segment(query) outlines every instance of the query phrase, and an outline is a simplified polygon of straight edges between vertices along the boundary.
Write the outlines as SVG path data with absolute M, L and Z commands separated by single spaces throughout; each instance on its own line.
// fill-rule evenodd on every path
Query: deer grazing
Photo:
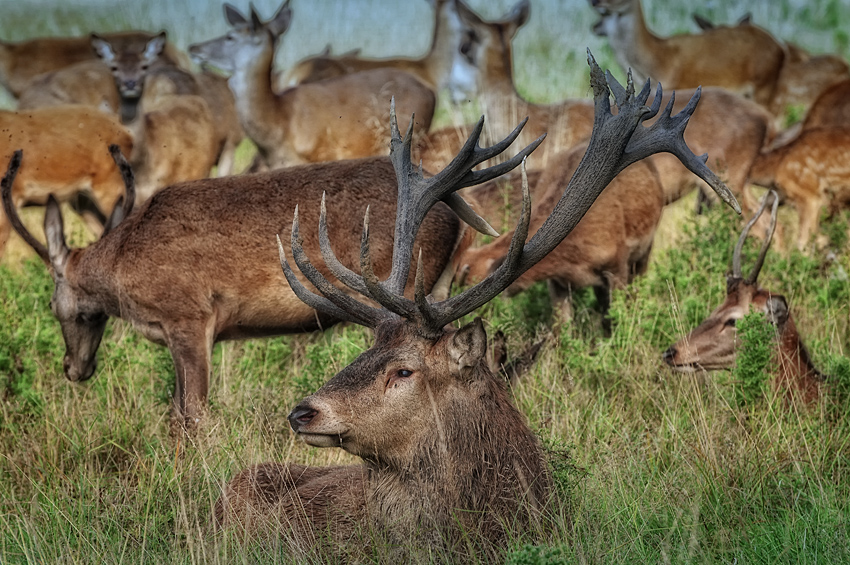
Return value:
M 624 69 L 631 68 L 641 80 L 651 77 L 669 88 L 685 89 L 700 86 L 719 86 L 753 99 L 767 108 L 773 97 L 785 56 L 785 50 L 769 33 L 756 26 L 719 27 L 699 34 L 683 34 L 664 38 L 656 35 L 647 27 L 640 0 L 588 0 L 602 18 L 593 28 L 594 34 L 607 37 L 619 62 Z
M 9 160 L 16 149 L 23 148 L 32 158 L 21 169 L 14 184 L 9 186 L 9 205 L 15 209 L 28 205 L 45 205 L 50 193 L 60 202 L 70 201 L 82 193 L 90 197 L 99 213 L 85 219 L 97 233 L 102 229 L 102 225 L 124 192 L 124 184 L 118 168 L 107 150 L 107 144 L 116 144 L 124 154 L 130 154 L 134 145 L 130 134 L 114 117 L 92 108 L 80 106 L 66 106 L 19 112 L 0 111 L 0 128 L 4 133 L 0 138 L 0 160 Z M 0 256 L 4 250 L 12 228 L 11 217 L 0 211 Z
M 799 215 L 799 227 L 797 235 L 797 248 L 803 251 L 818 227 L 820 213 L 826 206 L 832 210 L 850 205 L 850 128 L 844 127 L 825 127 L 804 130 L 790 142 L 759 155 L 752 168 L 750 178 L 753 183 L 775 189 L 794 205 Z
M 394 97 L 401 111 L 416 113 L 417 131 L 422 134 L 429 128 L 435 105 L 435 95 L 428 87 L 408 73 L 392 69 L 378 69 L 298 86 L 277 94 L 272 90 L 271 78 L 273 57 L 278 39 L 290 25 L 291 13 L 287 0 L 270 20 L 263 22 L 252 8 L 249 20 L 228 4 L 224 4 L 225 17 L 232 28 L 225 36 L 190 46 L 189 52 L 197 61 L 217 67 L 231 75 L 228 83 L 236 99 L 237 111 L 245 133 L 255 142 L 264 161 L 271 169 L 304 163 L 356 158 L 383 154 L 388 137 L 385 128 L 390 98 Z
M 207 177 L 219 154 L 213 116 L 203 97 L 191 94 L 178 94 L 182 89 L 194 86 L 193 77 L 181 70 L 171 67 L 159 68 L 157 74 L 152 73 L 166 44 L 165 31 L 149 40 L 142 49 L 118 51 L 106 40 L 96 35 L 91 38 L 92 46 L 99 56 L 110 68 L 119 98 L 119 115 L 133 135 L 135 146 L 130 160 L 137 177 L 136 200 L 141 203 L 161 188 L 182 181 Z M 181 82 L 192 85 L 181 88 Z M 148 96 L 142 97 L 147 90 Z
M 17 99 L 37 76 L 95 58 L 88 37 L 79 37 L 49 38 L 45 37 L 18 42 L 10 42 L 0 41 L 0 83 Z M 150 33 L 139 31 L 104 33 L 104 38 L 114 44 L 117 49 L 140 50 L 154 35 Z M 188 70 L 190 63 L 187 56 L 170 43 L 166 43 L 163 58 L 172 64 Z
M 815 367 L 798 333 L 785 298 L 760 287 L 757 280 L 770 244 L 770 237 L 775 226 L 779 197 L 772 191 L 765 195 L 758 212 L 745 226 L 733 252 L 733 273 L 727 279 L 727 296 L 725 301 L 703 322 L 689 334 L 664 352 L 663 361 L 674 370 L 680 372 L 693 372 L 699 369 L 706 370 L 731 369 L 735 364 L 738 348 L 736 322 L 751 312 L 762 312 L 776 329 L 777 343 L 776 355 L 773 362 L 774 378 L 772 383 L 774 388 L 790 399 L 797 397 L 807 403 L 813 402 L 818 398 L 824 377 Z M 764 240 L 759 254 L 750 274 L 744 279 L 741 266 L 741 252 L 749 230 L 763 212 L 771 198 L 772 202 L 769 234 Z
M 335 278 L 381 307 L 364 304 L 340 290 L 314 268 L 299 238 L 300 215 L 293 220 L 292 258 L 321 295 L 311 292 L 295 275 L 281 244 L 281 265 L 296 294 L 315 309 L 375 329 L 375 344 L 290 412 L 289 421 L 296 434 L 313 447 L 340 447 L 363 459 L 363 465 L 324 468 L 268 463 L 244 469 L 231 480 L 214 510 L 219 524 L 245 529 L 246 534 L 280 536 L 296 546 L 327 539 L 335 546 L 348 543 L 361 547 L 377 539 L 416 556 L 421 541 L 432 552 L 462 560 L 466 548 L 494 559 L 513 536 L 532 531 L 545 515 L 553 490 L 541 447 L 508 396 L 503 381 L 492 374 L 485 361 L 486 335 L 480 318 L 457 330 L 448 325 L 488 302 L 549 253 L 571 232 L 605 187 L 624 168 L 656 151 L 672 151 L 694 168 L 730 203 L 735 203 L 731 193 L 686 146 L 681 135 L 699 95 L 683 112 L 671 118 L 668 107 L 652 128 L 640 124 L 660 110 L 660 95 L 652 108 L 645 106 L 650 90 L 648 82 L 638 95 L 630 82 L 626 88 L 606 78 L 589 55 L 596 110 L 595 126 L 586 154 L 547 221 L 527 243 L 531 206 L 527 182 L 523 182 L 523 211 L 506 259 L 486 280 L 445 301 L 428 297 L 423 283 L 422 258 L 428 254 L 420 250 L 413 299 L 402 294 L 408 276 L 418 223 L 430 206 L 465 186 L 487 179 L 494 169 L 470 172 L 470 166 L 508 148 L 512 138 L 486 149 L 477 148 L 482 126 L 480 121 L 459 156 L 437 175 L 425 180 L 410 161 L 411 132 L 402 139 L 394 123 L 390 154 L 396 168 L 400 194 L 395 231 L 394 266 L 388 279 L 380 280 L 373 270 L 374 212 L 366 215 L 361 239 L 360 276 L 339 265 L 327 244 L 321 244 L 323 261 Z M 533 145 L 498 167 L 512 167 Z M 609 86 L 619 107 L 616 116 L 610 111 Z M 320 226 L 335 218 L 321 214 Z
M 323 80 L 357 72 L 382 68 L 395 68 L 412 74 L 432 89 L 436 93 L 448 85 L 453 66 L 463 62 L 455 60 L 460 57 L 459 48 L 463 31 L 463 27 L 458 17 L 453 0 L 428 0 L 434 11 L 434 25 L 431 45 L 427 54 L 420 58 L 398 58 L 376 59 L 362 58 L 357 52 L 335 56 L 325 53 L 299 61 L 287 74 L 284 81 L 285 87 Z
M 593 204 L 578 224 L 552 252 L 516 279 L 508 289 L 508 294 L 515 294 L 542 280 L 548 281 L 552 300 L 562 309 L 562 322 L 570 319 L 570 292 L 590 286 L 594 288 L 603 317 L 608 311 L 611 289 L 623 289 L 636 275 L 645 273 L 655 233 L 664 204 L 664 193 L 658 174 L 650 160 L 634 163 L 617 176 Z M 540 196 L 539 204 L 532 210 L 530 224 L 532 230 L 539 228 L 548 217 L 560 198 L 563 188 L 575 172 L 587 148 L 586 144 L 581 144 L 552 158 L 540 178 L 536 191 Z M 511 245 L 513 233 L 509 231 L 484 247 L 467 250 L 458 261 L 460 282 L 478 282 L 497 269 L 505 260 Z

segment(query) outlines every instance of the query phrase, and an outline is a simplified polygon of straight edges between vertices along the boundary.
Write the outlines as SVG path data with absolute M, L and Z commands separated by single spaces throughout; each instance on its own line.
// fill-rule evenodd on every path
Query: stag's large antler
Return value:
M 744 243 L 752 226 L 756 223 L 763 213 L 771 197 L 773 198 L 770 221 L 769 227 L 756 261 L 750 274 L 745 280 L 746 284 L 754 284 L 756 281 L 762 267 L 776 227 L 779 199 L 776 191 L 770 190 L 763 197 L 759 208 L 754 216 L 746 223 L 733 252 L 733 268 L 732 279 L 743 279 L 741 264 L 741 254 Z
M 523 211 L 506 259 L 498 269 L 477 285 L 452 298 L 434 304 L 425 294 L 421 256 L 417 266 L 414 301 L 404 298 L 403 292 L 408 276 L 413 244 L 419 225 L 430 208 L 439 200 L 445 201 L 466 221 L 481 231 L 489 232 L 488 228 L 455 192 L 461 188 L 484 182 L 514 168 L 541 142 L 540 138 L 503 164 L 480 171 L 472 171 L 473 166 L 502 152 L 514 141 L 525 121 L 504 141 L 483 150 L 477 144 L 483 124 L 483 117 L 458 155 L 441 173 L 427 180 L 411 165 L 410 152 L 411 127 L 402 141 L 399 134 L 393 108 L 391 154 L 399 185 L 392 272 L 386 282 L 379 282 L 373 271 L 369 250 L 369 223 L 367 211 L 361 243 L 361 276 L 342 266 L 333 254 L 327 236 L 326 213 L 323 205 L 320 220 L 320 244 L 327 266 L 336 277 L 350 288 L 378 302 L 386 309 L 375 308 L 361 303 L 338 289 L 323 277 L 307 259 L 301 246 L 297 209 L 292 232 L 292 248 L 294 259 L 304 275 L 317 287 L 324 297 L 312 293 L 298 281 L 286 260 L 283 247 L 279 244 L 283 270 L 295 293 L 309 305 L 338 317 L 373 327 L 388 317 L 400 316 L 415 321 L 425 333 L 436 334 L 446 325 L 488 302 L 558 245 L 575 227 L 602 191 L 617 174 L 632 163 L 662 151 L 673 153 L 691 170 L 705 181 L 740 214 L 740 209 L 732 193 L 705 165 L 707 156 L 695 157 L 683 140 L 684 129 L 699 100 L 699 89 L 684 110 L 671 117 L 672 101 L 652 127 L 639 127 L 642 122 L 655 116 L 660 108 L 662 91 L 660 83 L 652 108 L 645 107 L 650 91 L 649 80 L 637 96 L 630 75 L 625 89 L 610 74 L 606 77 L 588 51 L 595 102 L 595 123 L 587 151 L 554 211 L 529 242 L 525 244 L 531 213 L 527 180 L 523 173 Z M 614 95 L 618 110 L 616 117 L 611 112 L 608 88 Z

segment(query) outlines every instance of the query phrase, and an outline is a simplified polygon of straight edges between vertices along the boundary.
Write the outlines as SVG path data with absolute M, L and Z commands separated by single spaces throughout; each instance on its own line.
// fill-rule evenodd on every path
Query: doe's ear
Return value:
M 235 7 L 228 3 L 223 4 L 225 20 L 229 25 L 234 27 L 238 25 L 247 23 L 246 19 Z
M 787 302 L 784 296 L 778 295 L 771 295 L 768 300 L 766 306 L 766 315 L 769 322 L 779 328 L 781 328 L 788 320 L 790 313 Z
M 461 0 L 454 0 L 457 13 L 461 19 L 463 21 L 469 25 L 482 24 L 482 19 Z
M 48 198 L 45 215 L 44 224 L 44 228 L 47 241 L 48 255 L 55 274 L 58 276 L 64 276 L 65 269 L 70 252 L 64 237 L 64 225 L 58 202 L 52 194 Z
M 482 320 L 479 316 L 472 322 L 463 327 L 453 334 L 450 342 L 448 346 L 448 352 L 453 362 L 457 368 L 458 374 L 462 374 L 479 363 L 485 357 L 487 349 L 487 343 L 486 332 L 484 328 Z
M 92 47 L 96 55 L 107 64 L 111 64 L 115 59 L 115 53 L 110 43 L 93 32 L 90 37 Z
M 505 19 L 510 24 L 512 28 L 508 35 L 512 36 L 521 27 L 527 22 L 530 15 L 530 4 L 529 0 L 520 0 L 511 10 Z
M 289 6 L 290 0 L 286 0 L 271 19 L 266 25 L 266 29 L 275 37 L 278 37 L 284 33 L 290 26 L 292 15 L 292 10 Z
M 161 31 L 161 32 L 149 40 L 143 53 L 143 57 L 148 64 L 153 63 L 160 55 L 164 49 L 166 41 L 166 31 Z

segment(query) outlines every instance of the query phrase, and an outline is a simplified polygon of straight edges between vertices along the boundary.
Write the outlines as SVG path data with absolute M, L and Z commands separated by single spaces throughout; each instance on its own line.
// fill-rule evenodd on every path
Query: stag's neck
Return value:
M 433 426 L 442 432 L 433 434 L 427 444 L 416 446 L 405 459 L 416 464 L 396 464 L 384 461 L 367 461 L 369 488 L 368 510 L 371 516 L 381 517 L 395 528 L 401 540 L 410 535 L 435 535 L 444 541 L 455 532 L 459 522 L 466 533 L 480 532 L 490 539 L 499 539 L 505 525 L 514 521 L 527 526 L 549 502 L 551 484 L 544 456 L 536 438 L 509 400 L 504 386 L 482 366 L 480 370 L 489 374 L 480 384 L 482 401 L 475 406 L 447 404 L 440 412 Z M 460 413 L 463 421 L 457 421 Z
M 606 33 L 616 57 L 622 68 L 631 69 L 636 83 L 640 84 L 650 77 L 659 76 L 659 70 L 664 66 L 667 53 L 665 41 L 651 32 L 647 26 L 641 4 L 638 0 L 632 3 L 632 9 L 625 13 L 610 17 L 605 22 Z
M 249 64 L 239 66 L 227 81 L 236 101 L 236 107 L 240 122 L 245 132 L 257 145 L 263 156 L 276 153 L 283 144 L 282 136 L 285 128 L 289 122 L 286 101 L 290 91 L 284 91 L 280 96 L 274 93 L 272 83 L 273 48 L 267 50 Z M 280 164 L 268 163 L 273 167 Z
M 777 388 L 800 396 L 806 403 L 816 400 L 819 394 L 820 385 L 824 380 L 824 376 L 813 364 L 810 356 L 797 331 L 793 318 L 789 317 L 781 330 L 778 345 L 778 371 L 776 377 L 776 384 Z

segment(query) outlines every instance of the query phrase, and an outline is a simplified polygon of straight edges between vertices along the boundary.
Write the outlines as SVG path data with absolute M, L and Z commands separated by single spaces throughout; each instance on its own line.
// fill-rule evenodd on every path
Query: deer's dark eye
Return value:
M 397 372 L 397 376 L 402 378 L 406 378 L 411 376 L 413 373 L 413 371 L 405 369 L 399 369 Z
M 736 319 L 732 318 L 732 319 L 727 320 L 724 325 L 727 327 L 735 327 L 736 325 Z

